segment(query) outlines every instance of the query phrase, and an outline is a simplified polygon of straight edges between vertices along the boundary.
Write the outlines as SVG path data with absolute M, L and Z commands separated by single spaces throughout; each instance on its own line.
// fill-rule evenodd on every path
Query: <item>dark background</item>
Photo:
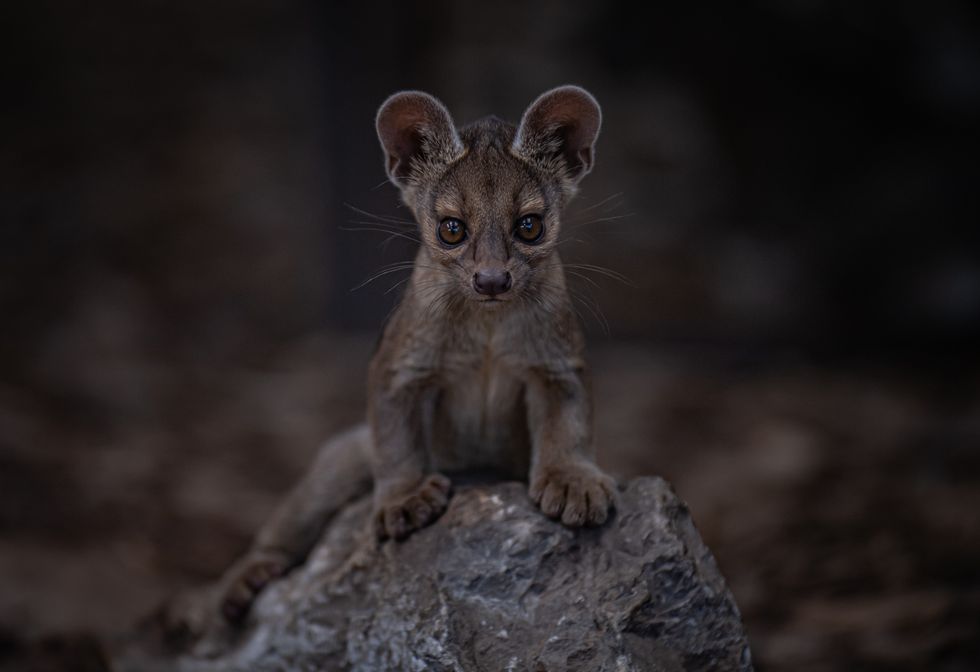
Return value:
M 742 610 L 759 670 L 974 670 L 980 662 L 980 252 L 977 155 L 980 148 L 980 15 L 969 2 L 750 2 L 709 9 L 688 3 L 632 9 L 609 2 L 356 2 L 344 8 L 299 1 L 217 2 L 5 3 L 4 58 L 0 195 L 0 664 L 20 659 L 29 643 L 83 631 L 102 637 L 126 628 L 176 589 L 212 579 L 247 545 L 250 535 L 327 435 L 361 418 L 365 369 L 380 322 L 397 299 L 396 273 L 351 292 L 381 264 L 411 257 L 411 245 L 363 230 L 379 216 L 406 217 L 384 175 L 372 121 L 377 105 L 395 89 L 423 88 L 445 101 L 460 124 L 490 113 L 515 120 L 536 94 L 561 83 L 579 83 L 595 93 L 606 114 L 595 168 L 566 217 L 567 259 L 609 267 L 631 281 L 575 279 L 595 369 L 600 460 L 621 477 L 654 472 L 673 481 L 714 551 Z

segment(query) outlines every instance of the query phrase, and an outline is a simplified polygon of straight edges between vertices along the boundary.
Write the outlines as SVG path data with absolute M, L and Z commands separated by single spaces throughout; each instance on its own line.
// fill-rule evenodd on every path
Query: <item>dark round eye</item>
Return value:
M 521 241 L 530 244 L 534 244 L 540 242 L 544 232 L 544 225 L 541 216 L 534 214 L 521 216 L 515 223 L 515 233 Z
M 449 217 L 442 220 L 438 226 L 437 233 L 440 240 L 445 244 L 449 246 L 455 246 L 460 244 L 466 237 L 466 226 L 461 220 Z

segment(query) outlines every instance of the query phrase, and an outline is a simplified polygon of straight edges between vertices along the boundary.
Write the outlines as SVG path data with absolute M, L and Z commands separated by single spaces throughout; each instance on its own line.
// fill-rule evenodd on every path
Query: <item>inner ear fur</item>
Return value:
M 376 120 L 376 128 L 386 159 L 386 169 L 389 177 L 395 185 L 404 188 L 428 166 L 448 164 L 462 153 L 462 145 L 449 112 L 441 102 L 429 94 L 418 91 L 402 91 L 391 96 L 380 106 Z
M 565 175 L 575 184 L 590 171 L 594 163 L 594 148 L 601 124 L 601 109 L 595 98 L 582 87 L 567 85 L 547 91 L 535 100 L 524 113 L 514 141 L 513 151 L 529 161 L 550 164 L 557 159 L 564 162 Z

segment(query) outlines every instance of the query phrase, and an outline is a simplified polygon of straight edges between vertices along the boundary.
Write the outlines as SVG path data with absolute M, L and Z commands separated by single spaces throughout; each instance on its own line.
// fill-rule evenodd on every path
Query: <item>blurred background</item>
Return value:
M 6 3 L 0 208 L 0 665 L 56 654 L 83 632 L 100 638 L 125 629 L 176 590 L 213 579 L 231 562 L 325 437 L 363 417 L 365 368 L 381 322 L 398 298 L 397 273 L 350 291 L 384 263 L 411 258 L 411 245 L 368 230 L 379 217 L 407 216 L 385 176 L 372 118 L 383 97 L 400 88 L 423 88 L 445 101 L 460 124 L 490 113 L 515 121 L 534 96 L 559 83 L 581 83 L 605 108 L 597 165 L 565 219 L 566 259 L 608 267 L 631 281 L 574 279 L 595 372 L 600 461 L 621 477 L 660 473 L 685 498 L 738 599 L 759 670 L 976 670 L 980 664 L 980 208 L 977 189 L 980 118 L 980 13 L 968 2 L 746 2 L 709 10 L 689 3 L 631 8 L 602 0 L 474 3 L 367 0 L 338 7 L 307 1 L 65 2 Z

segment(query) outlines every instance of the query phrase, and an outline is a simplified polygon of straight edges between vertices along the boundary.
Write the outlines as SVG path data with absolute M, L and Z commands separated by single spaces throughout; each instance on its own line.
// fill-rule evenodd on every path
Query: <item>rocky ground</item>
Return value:
M 980 619 L 980 376 L 967 369 L 941 376 L 916 374 L 913 368 L 842 364 L 815 366 L 793 358 L 736 358 L 725 352 L 688 351 L 598 342 L 593 348 L 601 461 L 620 477 L 654 473 L 669 480 L 689 506 L 742 611 L 757 670 L 973 670 L 980 660 L 976 626 Z M 175 590 L 213 579 L 246 546 L 249 536 L 309 460 L 321 438 L 359 419 L 363 408 L 363 370 L 374 339 L 369 335 L 311 337 L 245 366 L 166 360 L 115 347 L 67 366 L 56 352 L 38 366 L 37 384 L 0 384 L 0 613 L 0 669 L 12 669 L 26 658 L 54 659 L 68 651 L 75 662 L 98 657 L 95 639 L 129 627 Z
M 451 504 L 439 520 L 403 543 L 379 544 L 370 528 L 372 500 L 367 494 L 334 520 L 306 563 L 267 589 L 242 626 L 233 628 L 215 615 L 220 592 L 208 589 L 182 594 L 136 636 L 112 644 L 111 660 L 117 672 L 203 672 L 307 670 L 376 672 L 381 670 L 553 672 L 752 672 L 751 656 L 739 613 L 714 560 L 697 533 L 688 510 L 662 478 L 637 478 L 619 487 L 617 513 L 602 528 L 571 530 L 540 515 L 520 482 L 493 483 L 459 478 Z

